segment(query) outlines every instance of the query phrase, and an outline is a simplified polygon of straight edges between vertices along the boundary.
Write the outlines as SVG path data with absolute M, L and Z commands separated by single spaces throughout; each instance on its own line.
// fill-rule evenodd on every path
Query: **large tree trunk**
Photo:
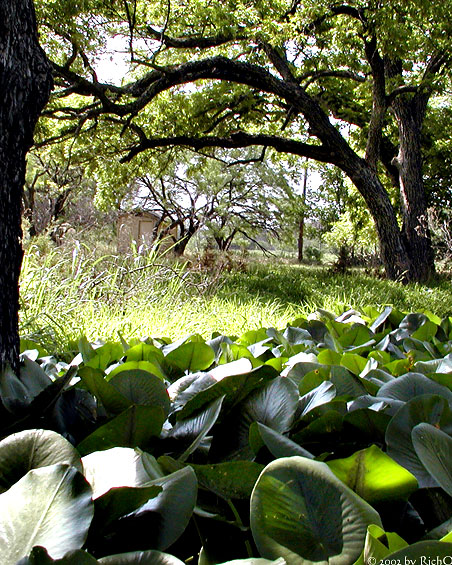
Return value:
M 386 191 L 373 168 L 362 159 L 353 159 L 344 169 L 363 197 L 374 220 L 379 240 L 381 258 L 387 275 L 390 279 L 407 281 L 416 280 L 411 261 L 398 225 L 396 214 Z
M 421 134 L 421 130 L 424 112 L 422 108 L 418 107 L 418 96 L 410 102 L 400 98 L 392 106 L 397 119 L 399 130 L 399 153 L 394 162 L 399 171 L 401 206 L 403 222 L 403 232 L 412 265 L 411 279 L 418 281 L 426 281 L 435 273 L 434 256 L 428 224 L 427 209 L 427 204 L 422 175 Z
M 0 370 L 8 363 L 17 371 L 19 354 L 18 314 L 19 306 L 19 278 L 23 254 L 21 243 L 22 238 L 21 215 L 22 192 L 25 180 L 25 156 L 33 141 L 33 133 L 36 122 L 49 96 L 52 85 L 51 70 L 44 53 L 39 46 L 34 9 L 32 0 L 0 0 L 0 266 Z

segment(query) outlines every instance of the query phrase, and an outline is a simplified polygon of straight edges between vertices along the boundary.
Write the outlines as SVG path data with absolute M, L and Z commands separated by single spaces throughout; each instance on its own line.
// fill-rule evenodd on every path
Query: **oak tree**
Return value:
M 201 151 L 223 148 L 259 146 L 335 165 L 349 177 L 363 198 L 376 226 L 381 255 L 388 277 L 424 281 L 435 271 L 428 227 L 422 169 L 422 129 L 433 96 L 444 91 L 449 76 L 450 0 L 432 3 L 426 0 L 383 2 L 372 0 L 350 0 L 344 3 L 327 0 L 247 0 L 216 2 L 175 0 L 170 3 L 118 0 L 110 2 L 67 3 L 73 13 L 62 22 L 56 16 L 61 4 L 42 2 L 41 15 L 58 87 L 49 114 L 63 124 L 52 139 L 77 134 L 128 162 L 154 149 L 181 145 Z M 132 70 L 122 83 L 109 84 L 99 78 L 101 69 L 95 58 L 108 47 L 108 37 L 123 36 Z M 391 186 L 399 190 L 400 211 L 390 199 Z

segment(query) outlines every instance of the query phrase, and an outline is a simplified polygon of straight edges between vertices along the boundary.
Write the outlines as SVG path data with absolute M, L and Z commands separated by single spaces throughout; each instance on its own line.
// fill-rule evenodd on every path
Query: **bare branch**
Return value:
M 134 58 L 133 42 L 134 36 L 134 32 L 136 24 L 136 0 L 134 2 L 133 12 L 130 11 L 129 4 L 127 0 L 123 0 L 124 7 L 126 12 L 129 30 L 129 48 L 132 61 Z
M 238 165 L 244 165 L 254 163 L 263 163 L 265 158 L 265 154 L 268 146 L 264 146 L 259 157 L 255 158 L 241 159 L 239 159 L 227 164 L 227 167 L 230 167 Z
M 262 245 L 259 241 L 252 237 L 243 230 L 239 229 L 238 228 L 237 233 L 240 233 L 246 238 L 252 242 L 267 256 L 272 255 L 270 256 L 275 256 L 275 254 Z
M 263 48 L 268 57 L 283 79 L 288 82 L 294 84 L 299 84 L 295 77 L 290 68 L 288 61 L 283 53 L 267 43 L 263 43 Z
M 442 67 L 450 61 L 450 55 L 444 51 L 440 51 L 431 57 L 427 65 L 426 69 L 424 73 L 423 80 L 427 80 L 433 75 L 439 72 Z

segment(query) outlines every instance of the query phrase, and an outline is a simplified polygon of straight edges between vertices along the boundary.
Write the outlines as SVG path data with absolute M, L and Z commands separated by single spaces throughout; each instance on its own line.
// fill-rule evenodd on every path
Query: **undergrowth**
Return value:
M 339 314 L 351 308 L 359 311 L 370 304 L 378 309 L 385 305 L 392 305 L 403 311 L 431 311 L 440 316 L 450 315 L 452 311 L 452 288 L 449 280 L 439 279 L 428 285 L 402 285 L 395 282 L 375 279 L 356 270 L 347 275 L 332 274 L 327 268 L 277 264 L 277 260 L 243 263 L 243 258 L 201 269 L 194 264 L 175 260 L 154 250 L 144 255 L 136 253 L 131 256 L 101 255 L 76 241 L 72 246 L 55 248 L 43 253 L 38 246 L 30 246 L 26 252 L 22 269 L 20 322 L 22 335 L 37 341 L 50 353 L 71 355 L 80 336 L 85 334 L 89 340 L 140 337 L 148 335 L 168 337 L 174 339 L 197 332 L 207 339 L 216 331 L 231 335 L 239 335 L 247 330 L 262 327 L 283 327 L 300 315 L 307 315 L 321 308 Z

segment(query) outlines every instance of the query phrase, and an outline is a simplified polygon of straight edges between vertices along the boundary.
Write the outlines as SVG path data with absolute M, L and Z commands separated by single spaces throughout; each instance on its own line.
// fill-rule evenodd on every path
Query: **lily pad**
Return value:
M 365 500 L 371 503 L 387 500 L 405 499 L 418 488 L 417 480 L 413 475 L 374 445 L 363 450 L 358 451 L 348 458 L 332 460 L 327 462 L 328 467 L 333 471 L 335 475 Z
M 74 466 L 77 470 L 82 471 L 82 466 L 79 453 L 65 438 L 55 432 L 47 430 L 27 430 L 9 436 L 0 442 L 0 493 L 5 491 L 27 474 L 29 470 L 60 463 Z
M 282 458 L 271 463 L 264 469 L 254 489 L 251 499 L 251 527 L 254 539 L 261 555 L 268 559 L 284 558 L 288 564 L 299 565 L 315 562 L 336 563 L 354 563 L 359 557 L 364 546 L 368 525 L 373 524 L 381 525 L 380 517 L 374 509 L 351 490 L 330 471 L 326 464 L 300 457 Z
M 0 495 L 0 553 L 3 565 L 15 565 L 19 559 L 28 555 L 34 546 L 44 546 L 52 558 L 61 558 L 70 550 L 80 549 L 84 544 L 93 515 L 93 504 L 91 498 L 91 488 L 81 473 L 71 466 L 59 464 L 32 470 L 7 491 Z

